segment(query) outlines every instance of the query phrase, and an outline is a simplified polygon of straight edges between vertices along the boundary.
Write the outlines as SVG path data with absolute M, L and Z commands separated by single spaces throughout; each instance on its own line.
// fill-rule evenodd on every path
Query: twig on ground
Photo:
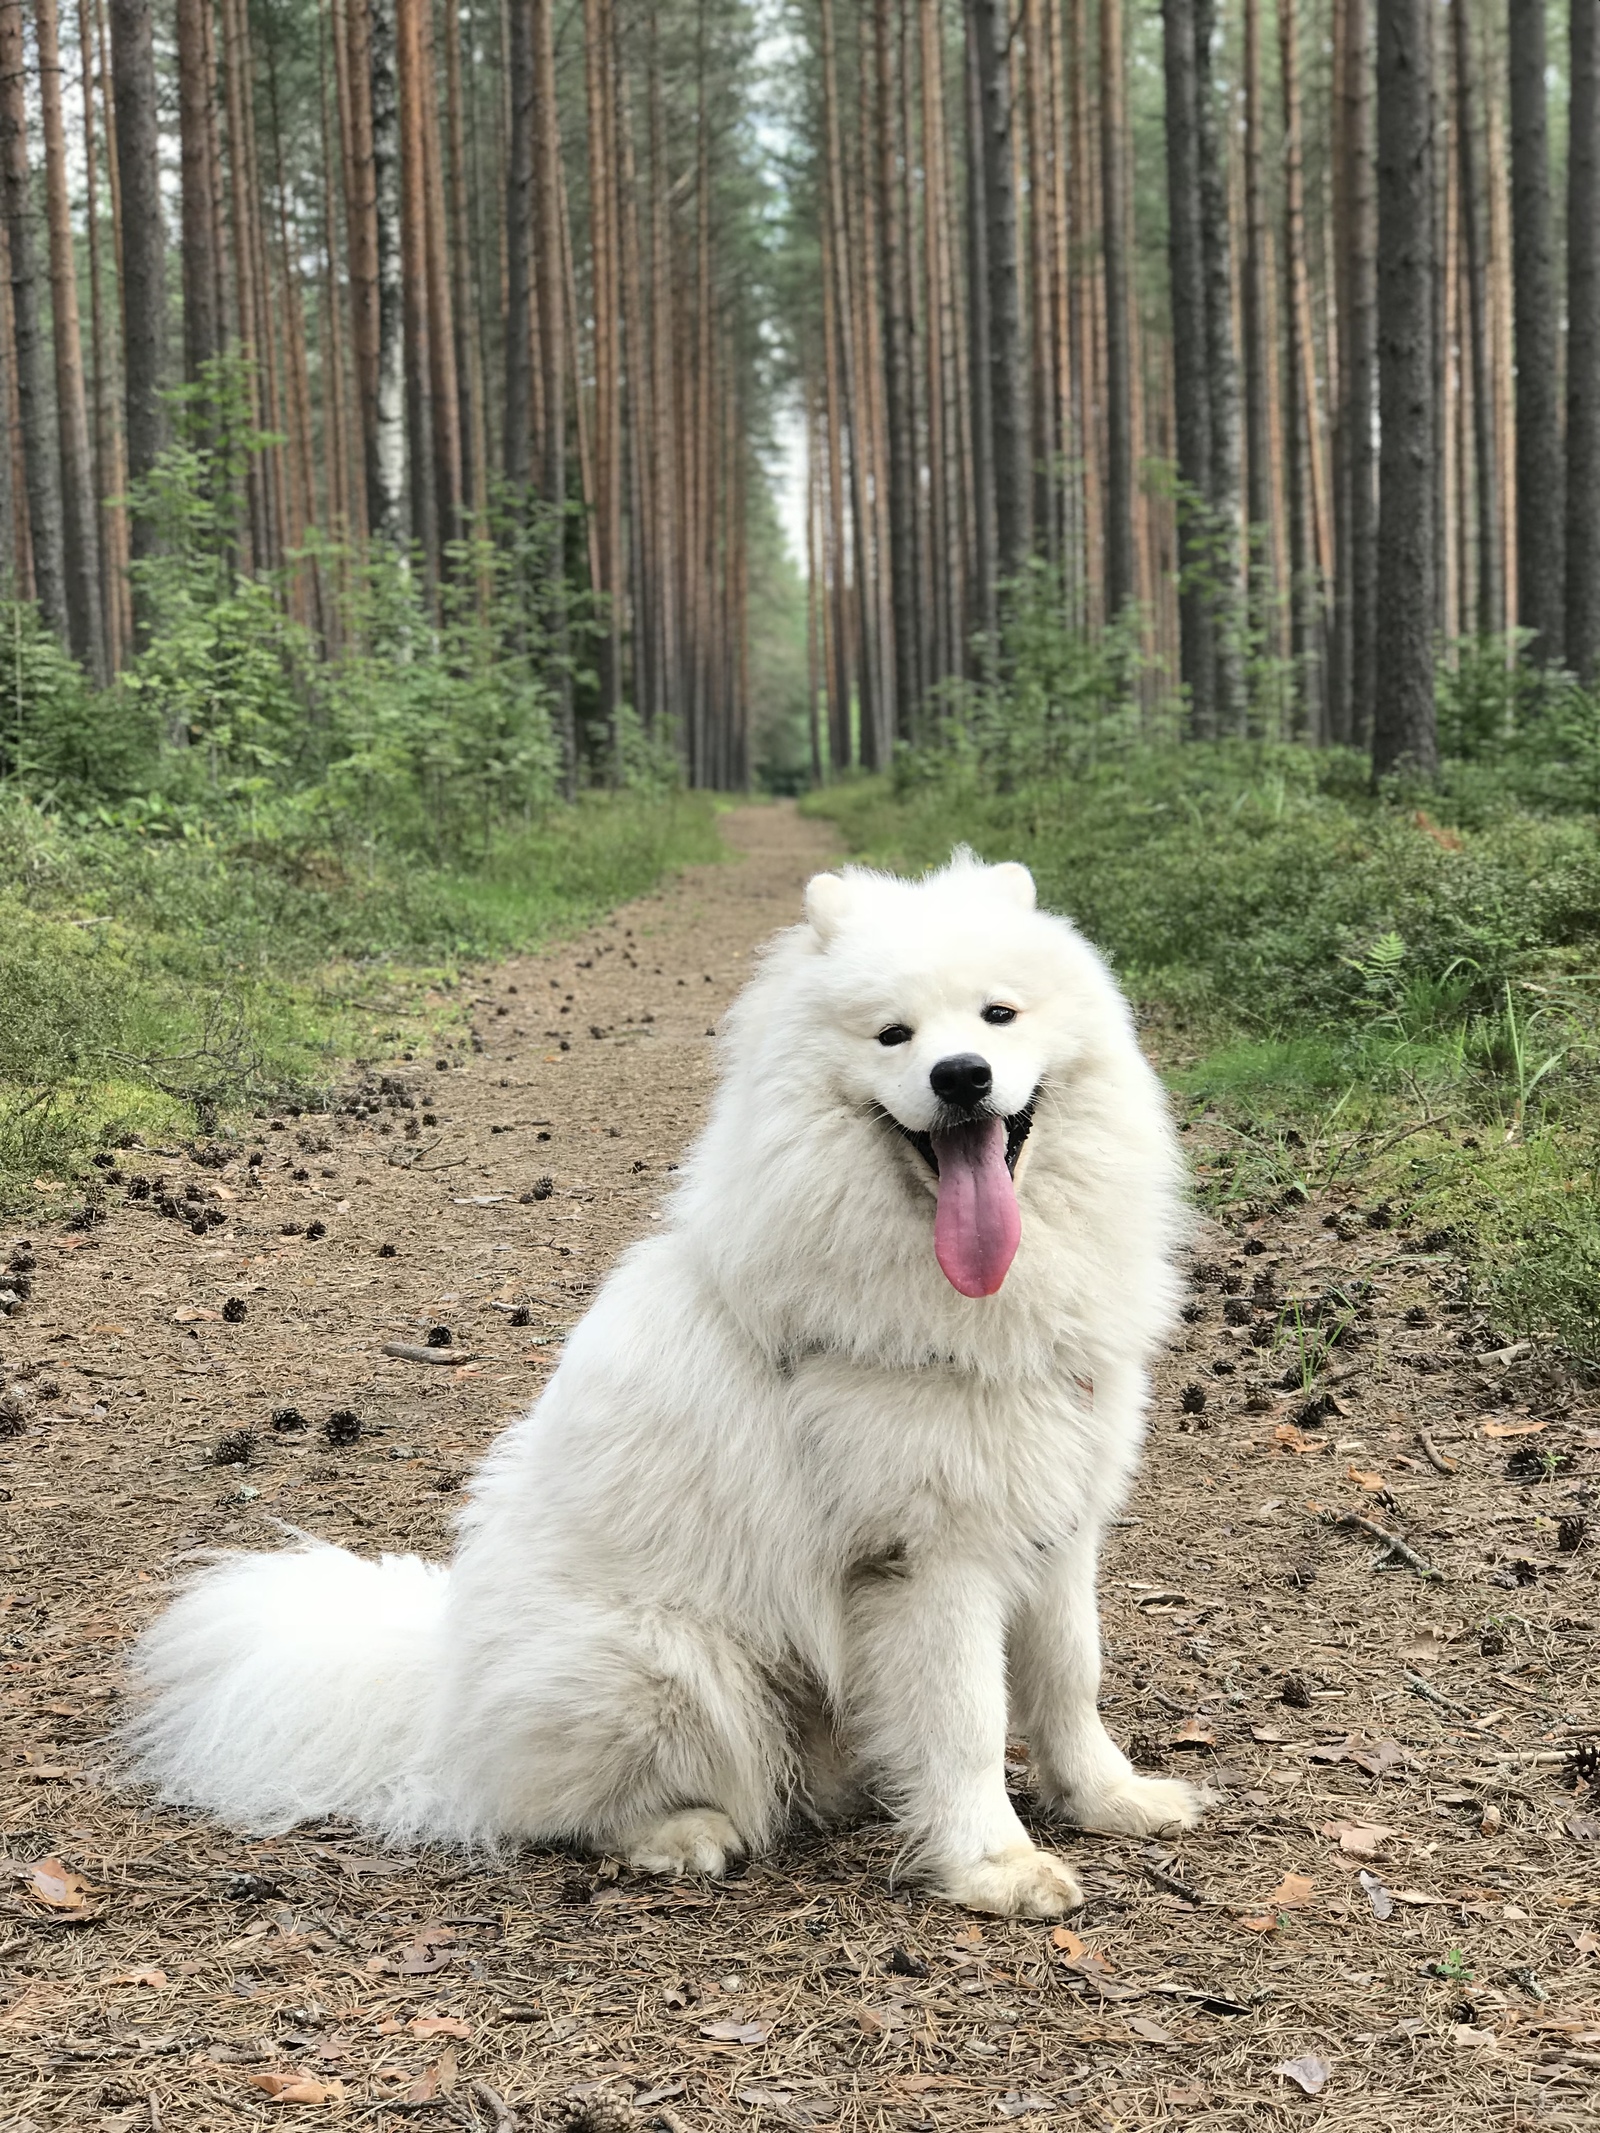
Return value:
M 1473 1714 L 1466 1708 L 1450 1699 L 1419 1675 L 1409 1670 L 1402 1670 L 1402 1677 L 1406 1684 L 1413 1692 L 1433 1704 L 1456 1715 L 1470 1718 Z
M 1423 1428 L 1417 1431 L 1416 1441 L 1433 1468 L 1442 1475 L 1454 1475 L 1458 1469 L 1458 1462 L 1439 1451 L 1427 1429 Z
M 442 1348 L 430 1348 L 417 1344 L 398 1342 L 385 1342 L 382 1353 L 392 1358 L 431 1365 L 453 1366 L 484 1359 L 473 1352 Z
M 1358 1513 L 1346 1512 L 1328 1515 L 1328 1523 L 1337 1528 L 1346 1528 L 1360 1532 L 1379 1543 L 1385 1554 L 1378 1559 L 1373 1567 L 1387 1567 L 1387 1561 L 1396 1561 L 1410 1568 L 1422 1579 L 1442 1581 L 1442 1574 L 1400 1538 Z
M 520 2123 L 516 2114 L 494 2088 L 483 2080 L 474 2080 L 471 2085 L 471 2093 L 492 2115 L 495 2133 L 516 2133 Z

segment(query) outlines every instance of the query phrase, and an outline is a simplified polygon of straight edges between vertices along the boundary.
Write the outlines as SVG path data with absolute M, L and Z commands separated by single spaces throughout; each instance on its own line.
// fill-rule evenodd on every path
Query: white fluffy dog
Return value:
M 917 1874 L 951 1900 L 986 1912 L 1051 1918 L 1082 1900 L 1071 1868 L 1031 1842 L 1006 1792 L 1007 1729 L 1027 1738 L 1042 1799 L 1077 1825 L 1134 1833 L 1193 1823 L 1200 1803 L 1189 1785 L 1136 1775 L 1099 1720 L 1096 1558 L 1103 1528 L 1122 1503 L 1141 1443 L 1147 1363 L 1174 1313 L 1181 1174 L 1164 1101 L 1109 972 L 1070 923 L 1037 911 L 1029 872 L 961 854 L 915 884 L 852 868 L 810 882 L 805 922 L 780 934 L 727 1021 L 721 1087 L 660 1231 L 629 1250 L 570 1341 L 549 1389 L 488 1455 L 448 1569 L 407 1557 L 370 1562 L 328 1545 L 228 1560 L 202 1575 L 144 1637 L 137 1659 L 147 1697 L 131 1735 L 141 1775 L 164 1795 L 261 1831 L 336 1812 L 396 1839 L 577 1841 L 652 1872 L 720 1872 L 729 1856 L 768 1844 L 795 1807 L 826 1815 L 865 1795 L 893 1811 Z

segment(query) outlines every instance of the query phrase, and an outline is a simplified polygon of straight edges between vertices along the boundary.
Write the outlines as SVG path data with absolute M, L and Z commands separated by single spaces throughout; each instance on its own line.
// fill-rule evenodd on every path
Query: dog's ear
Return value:
M 853 900 L 851 886 L 840 874 L 822 873 L 809 880 L 805 893 L 805 914 L 823 944 L 827 945 L 844 925 Z
M 1026 866 L 1018 862 L 1007 862 L 996 865 L 989 870 L 990 881 L 1007 899 L 1023 909 L 1032 910 L 1036 905 L 1036 886 L 1031 873 Z

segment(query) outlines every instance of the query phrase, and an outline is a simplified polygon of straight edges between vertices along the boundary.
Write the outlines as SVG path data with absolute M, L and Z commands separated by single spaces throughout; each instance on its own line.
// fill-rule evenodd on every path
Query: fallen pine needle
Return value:
M 491 2112 L 495 2133 L 516 2133 L 520 2123 L 516 2114 L 494 2088 L 484 2081 L 476 2080 L 471 2085 L 471 2094 Z

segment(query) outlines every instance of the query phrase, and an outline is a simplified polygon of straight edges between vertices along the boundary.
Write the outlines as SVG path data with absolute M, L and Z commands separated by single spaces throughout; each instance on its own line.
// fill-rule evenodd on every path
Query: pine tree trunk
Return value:
M 1373 775 L 1402 771 L 1427 777 L 1438 769 L 1433 660 L 1434 572 L 1433 534 L 1434 454 L 1432 314 L 1433 238 L 1428 0 L 1377 0 L 1378 345 L 1381 423 L 1376 684 L 1373 721 Z
M 442 569 L 446 550 L 463 536 L 462 439 L 446 203 L 440 139 L 432 5 L 423 3 L 416 11 L 417 125 L 422 151 L 429 370 L 430 426 L 433 453 L 435 501 Z
M 1471 392 L 1476 543 L 1476 629 L 1481 638 L 1499 635 L 1505 628 L 1505 608 L 1500 558 L 1498 457 L 1489 309 L 1489 267 L 1479 165 L 1477 104 L 1467 0 L 1452 0 L 1460 231 L 1466 278 L 1465 303 Z
M 103 684 L 108 672 L 101 606 L 96 504 L 83 373 L 74 233 L 71 218 L 66 142 L 61 99 L 61 67 L 55 0 L 36 0 L 36 23 L 45 160 L 57 422 L 63 514 L 64 585 L 71 649 L 96 680 Z
M 1264 176 L 1264 109 L 1261 43 L 1261 0 L 1243 0 L 1243 131 L 1245 242 L 1241 294 L 1245 381 L 1246 509 L 1251 553 L 1252 633 L 1261 645 L 1270 631 L 1274 593 L 1273 528 L 1274 465 L 1271 408 L 1271 352 L 1267 215 Z
M 1207 285 L 1201 225 L 1202 204 L 1198 136 L 1194 0 L 1162 0 L 1169 272 L 1177 471 L 1182 490 L 1178 499 L 1180 674 L 1187 692 L 1189 729 L 1198 738 L 1216 735 L 1215 646 L 1206 582 L 1210 545 L 1208 497 L 1212 468 L 1209 348 L 1206 321 Z
M 975 670 L 986 677 L 993 673 L 998 631 L 995 477 L 993 422 L 993 343 L 987 226 L 983 95 L 978 51 L 979 23 L 976 11 L 966 11 L 964 74 L 966 108 L 968 359 L 965 399 L 970 421 L 971 496 L 969 581 L 973 593 L 966 627 L 978 638 L 982 651 Z
M 1571 109 L 1569 138 L 1566 531 L 1566 662 L 1588 686 L 1600 665 L 1600 0 L 1570 0 Z
M 542 370 L 543 450 L 540 485 L 550 524 L 545 619 L 555 673 L 557 735 L 561 752 L 562 791 L 569 801 L 577 794 L 577 759 L 571 679 L 567 659 L 565 520 L 567 489 L 566 381 L 568 365 L 564 272 L 565 220 L 553 26 L 553 0 L 530 0 L 533 88 L 534 289 Z
M 596 537 L 600 575 L 594 589 L 602 603 L 597 649 L 600 717 L 614 741 L 621 696 L 620 614 L 623 592 L 619 571 L 622 471 L 618 385 L 620 366 L 614 147 L 612 117 L 614 59 L 611 14 L 607 0 L 584 0 L 585 77 L 587 104 L 593 337 Z
M 505 219 L 506 295 L 503 473 L 514 498 L 524 495 L 532 473 L 532 321 L 534 102 L 533 0 L 508 0 L 510 115 Z
M 873 0 L 876 79 L 877 219 L 881 242 L 882 297 L 886 330 L 886 424 L 888 437 L 889 548 L 895 702 L 898 737 L 910 741 L 918 722 L 921 693 L 916 555 L 917 484 L 910 332 L 909 262 L 904 247 L 903 165 L 909 148 L 899 140 L 896 57 L 904 67 L 903 41 L 897 53 L 895 31 L 900 18 L 899 0 Z
M 152 0 L 110 0 L 112 59 L 117 109 L 117 143 L 123 211 L 123 288 L 125 420 L 129 480 L 137 485 L 149 475 L 166 439 L 162 398 L 166 317 L 164 217 L 160 189 L 159 101 L 155 62 Z M 138 513 L 132 526 L 132 548 L 135 559 L 152 554 L 157 540 L 149 515 Z
M 66 642 L 68 635 L 58 463 L 51 414 L 47 348 L 42 327 L 33 242 L 31 180 L 27 152 L 24 36 L 22 0 L 0 0 L 0 147 L 3 151 L 3 186 L 9 249 L 18 401 L 30 527 L 34 593 L 47 626 Z
M 1134 438 L 1129 205 L 1126 176 L 1126 110 L 1121 0 L 1103 0 L 1100 9 L 1100 110 L 1102 219 L 1106 317 L 1105 329 L 1107 458 L 1105 592 L 1107 621 L 1116 621 L 1138 597 L 1138 571 L 1134 513 Z
M 436 598 L 441 568 L 440 494 L 435 454 L 433 378 L 434 370 L 430 340 L 428 193 L 422 72 L 422 0 L 395 0 L 395 48 L 400 165 L 400 236 L 406 430 L 412 539 L 420 552 L 430 602 Z
M 1323 652 L 1321 625 L 1322 587 L 1317 566 L 1314 379 L 1305 251 L 1305 213 L 1302 162 L 1302 122 L 1294 0 L 1278 0 L 1280 78 L 1284 142 L 1284 423 L 1291 635 L 1297 727 L 1310 740 L 1325 738 L 1322 710 Z
M 79 0 L 80 51 L 86 210 L 88 286 L 90 292 L 92 375 L 95 446 L 94 480 L 98 509 L 98 540 L 102 613 L 109 669 L 114 673 L 122 666 L 127 644 L 126 525 L 118 499 L 123 491 L 113 375 L 105 319 L 99 202 L 99 151 L 95 113 L 95 24 L 88 0 Z M 10 528 L 0 531 L 0 558 L 12 554 Z M 0 481 L 9 475 L 10 454 L 0 451 Z M 7 516 L 15 515 L 7 484 Z
M 1223 128 L 1219 124 L 1212 55 L 1217 26 L 1215 0 L 1194 0 L 1195 115 L 1200 203 L 1200 229 L 1205 285 L 1205 332 L 1209 411 L 1210 465 L 1205 486 L 1210 518 L 1215 724 L 1219 734 L 1239 730 L 1245 715 L 1242 652 L 1246 587 L 1243 576 L 1245 551 L 1240 522 L 1240 436 L 1229 188 Z
M 1558 397 L 1559 358 L 1547 141 L 1545 0 L 1509 0 L 1508 26 L 1511 150 L 1512 252 L 1515 323 L 1516 433 L 1520 625 L 1531 633 L 1526 655 L 1540 665 L 1559 665 L 1563 656 L 1563 476 Z
M 980 97 L 987 292 L 988 356 L 997 576 L 1002 583 L 1014 581 L 1024 568 L 1031 547 L 1029 445 L 1013 139 L 1014 111 L 1008 52 L 1011 19 L 1009 0 L 970 0 Z
M 218 242 L 215 228 L 216 178 L 211 159 L 211 122 L 216 87 L 209 70 L 209 41 L 206 34 L 210 0 L 177 0 L 177 42 L 181 160 L 181 242 L 185 379 L 192 384 L 221 347 L 221 304 L 217 278 Z
M 396 0 L 345 0 L 352 10 L 365 9 L 371 121 L 378 314 L 375 455 L 378 489 L 369 506 L 374 534 L 384 544 L 399 547 L 410 537 L 421 539 L 421 529 L 407 525 L 407 503 L 412 484 L 408 430 L 405 260 L 402 231 L 402 162 L 398 81 Z
M 447 245 L 459 440 L 459 510 L 463 531 L 483 531 L 477 520 L 487 502 L 487 452 L 481 347 L 475 328 L 477 313 L 473 290 L 472 247 L 468 200 L 466 122 L 463 94 L 459 0 L 445 0 L 443 15 L 446 55 L 446 205 L 449 235 Z

